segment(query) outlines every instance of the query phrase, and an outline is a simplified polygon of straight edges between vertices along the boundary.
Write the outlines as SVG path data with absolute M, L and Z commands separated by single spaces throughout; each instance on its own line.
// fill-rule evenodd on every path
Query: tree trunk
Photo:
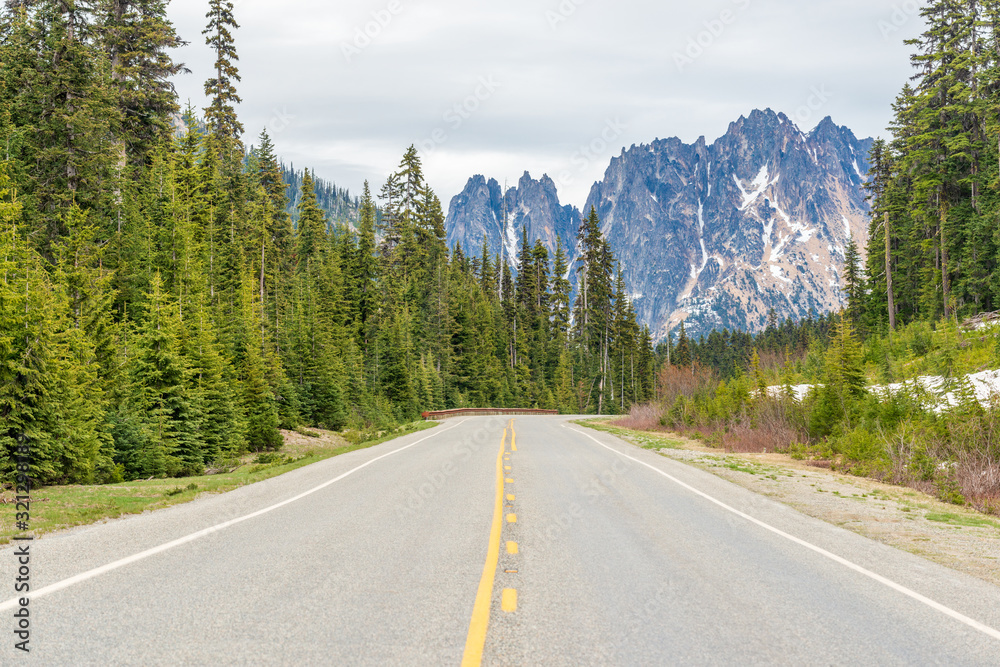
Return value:
M 885 260 L 887 287 L 888 309 L 890 331 L 896 330 L 896 315 L 894 297 L 893 282 L 891 264 L 891 247 L 890 224 L 889 212 L 886 212 L 884 224 L 885 242 Z
M 943 291 L 944 313 L 945 318 L 951 317 L 950 298 L 950 289 L 947 244 L 946 230 L 945 232 L 948 215 L 947 203 L 942 201 L 940 209 L 940 234 L 941 256 L 942 285 Z

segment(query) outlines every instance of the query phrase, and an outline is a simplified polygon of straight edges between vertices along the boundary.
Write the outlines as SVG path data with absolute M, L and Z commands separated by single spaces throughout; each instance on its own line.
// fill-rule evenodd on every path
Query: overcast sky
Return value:
M 248 144 L 267 126 L 282 158 L 359 193 L 365 178 L 376 191 L 411 143 L 421 148 L 426 175 L 446 206 L 476 172 L 514 184 L 526 169 L 536 178 L 547 172 L 559 185 L 561 201 L 582 207 L 591 186 L 622 148 L 674 135 L 689 143 L 704 135 L 710 142 L 725 133 L 729 123 L 759 107 L 785 112 L 807 131 L 828 114 L 861 137 L 884 135 L 892 101 L 911 72 L 904 39 L 921 33 L 916 0 L 507 0 L 503 2 L 476 0 L 236 0 L 241 106 Z M 173 0 L 168 11 L 180 36 L 191 43 L 175 55 L 193 71 L 175 81 L 182 99 L 204 108 L 203 81 L 211 75 L 213 58 L 201 34 L 208 0 Z

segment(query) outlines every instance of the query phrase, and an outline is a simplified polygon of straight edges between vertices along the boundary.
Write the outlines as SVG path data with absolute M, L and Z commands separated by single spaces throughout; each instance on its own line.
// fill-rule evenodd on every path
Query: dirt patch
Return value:
M 299 457 L 305 455 L 311 451 L 316 451 L 330 449 L 338 449 L 350 446 L 349 442 L 337 433 L 318 429 L 309 429 L 301 433 L 296 431 L 281 430 L 281 433 L 285 442 L 279 452 L 294 457 Z M 313 433 L 317 437 L 311 437 Z
M 805 514 L 852 531 L 874 540 L 918 555 L 1000 586 L 1000 519 L 959 506 L 947 504 L 916 490 L 884 484 L 869 479 L 850 476 L 817 467 L 814 463 L 794 460 L 783 454 L 728 454 L 702 446 L 682 437 L 671 435 L 671 440 L 682 444 L 681 448 L 660 449 L 661 455 L 699 467 L 753 491 L 789 505 Z

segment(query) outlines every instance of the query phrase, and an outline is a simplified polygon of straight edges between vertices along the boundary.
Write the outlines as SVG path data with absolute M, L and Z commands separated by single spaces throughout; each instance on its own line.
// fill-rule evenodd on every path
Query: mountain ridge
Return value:
M 840 278 L 849 236 L 864 249 L 868 231 L 868 207 L 862 187 L 867 179 L 870 138 L 858 139 L 851 130 L 826 117 L 809 132 L 803 132 L 784 113 L 756 109 L 732 122 L 724 135 L 709 144 L 703 135 L 690 145 L 675 137 L 627 147 L 611 160 L 603 179 L 594 183 L 582 211 L 597 210 L 606 237 L 620 262 L 639 317 L 661 340 L 683 320 L 693 333 L 725 328 L 755 331 L 765 328 L 772 308 L 780 319 L 799 319 L 841 307 Z M 468 244 L 470 230 L 482 231 L 491 239 L 518 239 L 526 222 L 530 239 L 539 238 L 553 251 L 557 235 L 573 257 L 579 209 L 561 204 L 551 178 L 531 179 L 526 171 L 511 197 L 490 200 L 508 204 L 508 226 L 502 234 L 502 207 L 490 206 L 486 221 L 485 193 L 497 180 L 476 176 L 450 204 L 447 223 L 449 245 Z M 573 212 L 559 217 L 550 215 L 557 208 Z

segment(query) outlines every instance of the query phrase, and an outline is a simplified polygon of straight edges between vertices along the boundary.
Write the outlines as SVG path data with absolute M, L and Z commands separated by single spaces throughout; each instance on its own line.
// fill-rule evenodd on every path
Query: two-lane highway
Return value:
M 494 664 L 999 664 L 1000 589 L 808 517 L 710 475 L 555 417 L 495 418 L 450 420 L 436 429 L 328 460 L 253 486 L 174 508 L 46 537 L 32 544 L 32 663 L 45 664 L 319 664 L 423 665 Z M 14 549 L 0 549 L 0 573 L 13 582 Z M 8 631 L 0 663 L 15 664 L 14 635 Z M 13 630 L 11 601 L 1 607 Z

